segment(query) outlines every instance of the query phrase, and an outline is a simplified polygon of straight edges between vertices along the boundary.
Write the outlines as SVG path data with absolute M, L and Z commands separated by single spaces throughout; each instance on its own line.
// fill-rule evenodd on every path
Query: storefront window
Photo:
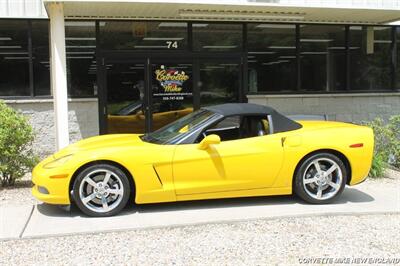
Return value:
M 295 25 L 279 24 L 248 24 L 248 51 L 249 87 L 249 92 L 253 93 L 260 92 L 292 91 L 295 90 L 296 82 L 296 34 Z
M 345 26 L 300 25 L 300 41 L 301 71 L 301 89 L 305 91 L 340 91 L 345 89 L 346 72 L 345 71 L 346 67 L 345 42 Z
M 145 68 L 143 63 L 128 63 L 108 62 L 107 77 L 107 114 L 107 133 L 145 133 L 145 110 L 144 106 L 145 74 Z
M 28 22 L 20 20 L 2 20 L 0 24 L 0 96 L 30 96 L 29 81 L 29 63 L 28 40 Z
M 49 23 L 47 20 L 39 21 L 36 20 L 31 22 L 32 34 L 32 49 L 33 59 L 32 57 L 33 65 L 34 89 L 34 94 L 38 96 L 45 95 L 50 95 L 50 75 L 49 52 Z
M 233 102 L 237 102 L 239 99 L 238 95 L 239 89 L 240 71 L 240 67 L 239 63 L 227 61 L 226 62 L 218 61 L 211 61 L 207 62 L 202 62 L 200 65 L 200 81 L 199 85 L 200 93 L 200 102 L 201 106 L 203 106 Z
M 104 49 L 111 49 L 122 50 L 126 49 L 141 50 L 179 50 L 186 49 L 187 45 L 187 22 L 134 22 L 128 21 L 124 22 L 110 21 L 100 22 L 100 37 L 101 47 Z
M 89 21 L 66 21 L 65 25 L 66 45 L 67 75 L 68 91 L 70 96 L 78 97 L 87 96 L 92 96 L 97 94 L 96 77 L 96 70 L 97 72 L 95 52 L 96 46 L 95 22 Z
M 350 60 L 351 64 L 350 69 L 350 85 L 352 90 L 391 90 L 391 69 L 390 65 L 391 59 L 391 27 L 356 26 L 350 26 Z
M 240 51 L 242 48 L 243 37 L 242 30 L 242 24 L 222 23 L 192 23 L 193 35 L 193 46 L 194 50 L 199 51 Z

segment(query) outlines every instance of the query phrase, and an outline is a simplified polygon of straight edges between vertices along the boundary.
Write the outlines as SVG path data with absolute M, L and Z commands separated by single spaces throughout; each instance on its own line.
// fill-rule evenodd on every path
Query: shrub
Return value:
M 377 118 L 372 121 L 365 124 L 373 129 L 375 138 L 374 156 L 370 173 L 370 176 L 374 177 L 381 176 L 386 168 L 388 164 L 397 168 L 400 168 L 400 115 L 390 117 L 389 122 L 385 124 L 383 120 L 379 118 Z
M 388 128 L 389 133 L 390 131 L 389 140 L 390 138 L 389 144 L 388 151 L 389 149 L 388 161 L 389 163 L 397 168 L 400 168 L 400 115 L 395 115 L 397 116 L 392 116 L 389 121 Z
M 371 167 L 369 174 L 369 176 L 375 178 L 379 177 L 383 177 L 385 169 L 386 169 L 386 163 L 381 153 L 376 153 L 378 154 L 374 154 Z
M 0 101 L 0 182 L 1 186 L 13 185 L 17 179 L 21 178 L 26 173 L 31 170 L 33 166 L 37 163 L 37 158 L 34 153 L 32 147 L 32 143 L 34 138 L 34 134 L 32 128 L 25 117 L 11 108 L 7 106 L 4 102 Z

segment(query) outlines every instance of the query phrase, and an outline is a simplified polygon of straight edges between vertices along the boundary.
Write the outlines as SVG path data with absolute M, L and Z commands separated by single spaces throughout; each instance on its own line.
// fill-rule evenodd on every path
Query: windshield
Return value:
M 142 138 L 143 140 L 154 143 L 167 144 L 173 144 L 177 139 L 186 134 L 198 128 L 206 122 L 216 115 L 216 114 L 210 111 L 206 110 L 198 110 L 171 123 L 149 134 L 145 134 Z

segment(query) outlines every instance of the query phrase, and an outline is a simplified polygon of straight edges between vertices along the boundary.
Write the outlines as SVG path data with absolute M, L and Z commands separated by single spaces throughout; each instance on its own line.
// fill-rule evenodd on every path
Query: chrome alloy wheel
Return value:
M 342 171 L 338 164 L 334 161 L 328 158 L 318 158 L 310 162 L 305 171 L 303 177 L 303 186 L 306 193 L 311 197 L 318 200 L 325 200 L 329 199 L 333 197 L 337 194 L 341 187 L 343 180 L 343 176 Z
M 89 173 L 83 178 L 81 183 L 79 187 L 79 195 L 80 199 L 86 208 L 98 213 L 103 213 L 108 212 L 114 209 L 119 205 L 123 198 L 124 190 L 123 184 L 120 177 L 115 173 L 109 170 L 105 169 L 98 169 Z

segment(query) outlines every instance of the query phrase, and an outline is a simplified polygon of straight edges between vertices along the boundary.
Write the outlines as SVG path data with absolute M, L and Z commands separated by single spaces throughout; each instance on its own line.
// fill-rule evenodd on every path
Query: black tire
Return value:
M 294 191 L 296 195 L 305 201 L 312 204 L 326 204 L 334 201 L 342 194 L 348 178 L 346 167 L 341 159 L 330 153 L 322 152 L 311 155 L 302 161 L 294 177 Z M 335 164 L 330 165 L 328 163 L 336 162 L 335 171 L 327 175 L 328 169 L 321 169 L 324 168 L 333 167 Z M 319 165 L 320 171 L 318 172 L 315 162 Z M 326 186 L 326 191 L 321 189 Z M 321 194 L 319 196 L 319 190 L 322 190 Z M 315 182 L 310 182 L 313 180 L 318 180 Z M 341 174 L 341 178 L 339 177 L 339 173 Z M 320 180 L 320 176 L 322 176 Z
M 95 164 L 87 167 L 78 174 L 73 184 L 73 192 L 72 196 L 78 208 L 87 215 L 93 217 L 106 217 L 118 214 L 126 205 L 130 197 L 131 191 L 128 176 L 118 167 L 108 164 Z M 94 198 L 87 203 L 83 203 L 83 198 L 88 196 L 92 197 L 92 194 L 96 194 Z M 109 178 L 109 182 L 105 183 L 103 182 L 105 178 L 107 173 L 111 173 Z M 93 181 L 97 186 L 95 187 L 89 184 Z M 115 191 L 123 194 L 111 193 L 111 191 Z M 109 199 L 112 204 L 109 207 L 108 204 Z M 91 181 L 87 182 L 89 174 Z M 100 193 L 100 183 L 103 189 Z M 106 203 L 107 204 L 103 205 L 103 197 Z M 101 194 L 100 198 L 97 197 Z M 101 179 L 103 175 L 103 181 Z M 98 179 L 97 181 L 92 179 Z M 101 174 L 103 171 L 104 175 Z M 107 209 L 111 207 L 110 210 Z

